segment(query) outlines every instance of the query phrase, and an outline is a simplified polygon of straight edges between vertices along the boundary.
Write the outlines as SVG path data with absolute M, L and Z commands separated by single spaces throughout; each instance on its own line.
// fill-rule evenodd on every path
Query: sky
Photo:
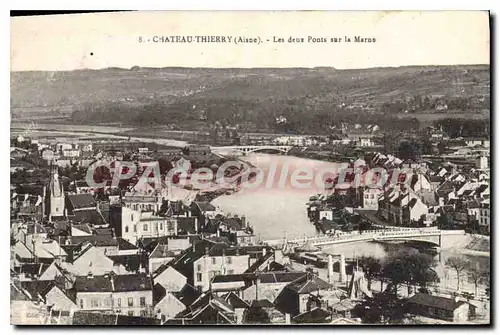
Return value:
M 11 18 L 11 71 L 45 70 L 52 71 L 114 67 L 129 68 L 133 66 L 156 67 L 295 67 L 311 67 L 326 66 L 341 69 L 395 66 L 421 65 L 490 64 L 490 46 L 489 17 L 487 12 L 455 11 L 416 12 L 410 11 L 380 12 L 376 11 L 356 12 L 322 12 L 314 11 L 292 12 L 139 12 L 59 15 Z M 153 43 L 154 36 L 167 36 L 171 35 L 188 36 L 215 35 L 232 37 L 232 43 L 193 43 L 189 44 Z M 308 36 L 326 38 L 329 42 L 332 37 L 343 38 L 341 43 L 307 43 Z M 260 37 L 261 44 L 234 44 L 234 38 L 239 37 Z M 274 39 L 282 38 L 287 42 L 289 37 L 305 37 L 305 43 L 273 43 Z M 375 43 L 354 43 L 354 36 L 376 39 Z M 344 42 L 346 36 L 351 38 L 351 43 Z M 140 36 L 145 42 L 139 43 Z

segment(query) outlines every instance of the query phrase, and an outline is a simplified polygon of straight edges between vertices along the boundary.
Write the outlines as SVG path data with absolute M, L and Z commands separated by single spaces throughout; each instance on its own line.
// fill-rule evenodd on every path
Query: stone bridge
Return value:
M 272 150 L 277 152 L 281 152 L 286 154 L 293 146 L 281 145 L 249 145 L 247 146 L 233 146 L 215 147 L 211 147 L 211 151 L 217 153 L 227 152 L 232 151 L 236 151 L 245 154 L 266 150 Z
M 349 243 L 367 241 L 416 241 L 429 243 L 440 247 L 443 245 L 444 237 L 455 235 L 463 235 L 466 233 L 462 230 L 442 230 L 432 227 L 430 228 L 417 228 L 395 229 L 367 230 L 360 233 L 356 231 L 348 233 L 344 232 L 334 235 L 325 235 L 288 239 L 286 243 L 301 245 L 308 242 L 314 246 L 326 246 L 344 243 Z M 263 243 L 272 246 L 276 246 L 283 245 L 284 239 L 265 240 Z

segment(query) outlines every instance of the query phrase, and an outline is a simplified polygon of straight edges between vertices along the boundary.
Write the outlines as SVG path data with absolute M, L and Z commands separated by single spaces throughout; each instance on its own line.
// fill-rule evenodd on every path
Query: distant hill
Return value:
M 486 65 L 471 66 L 447 66 L 380 68 L 351 70 L 340 70 L 332 68 L 235 69 L 181 68 L 151 68 L 135 67 L 131 69 L 110 68 L 99 70 L 82 70 L 66 72 L 11 72 L 11 101 L 13 118 L 43 118 L 54 117 L 89 123 L 102 122 L 143 123 L 148 120 L 160 123 L 167 123 L 175 120 L 205 118 L 212 122 L 223 119 L 256 122 L 272 113 L 267 122 L 277 115 L 320 112 L 325 113 L 335 112 L 335 106 L 342 102 L 367 104 L 375 109 L 385 102 L 417 95 L 428 96 L 488 96 L 490 92 L 490 68 Z

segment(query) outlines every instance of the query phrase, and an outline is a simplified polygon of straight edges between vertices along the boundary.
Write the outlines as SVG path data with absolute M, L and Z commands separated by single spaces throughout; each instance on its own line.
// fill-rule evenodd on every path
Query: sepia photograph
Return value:
M 116 326 L 251 325 L 283 326 L 445 325 L 491 326 L 490 180 L 491 124 L 490 12 L 482 11 L 126 11 L 28 15 L 10 12 L 10 319 L 12 325 Z

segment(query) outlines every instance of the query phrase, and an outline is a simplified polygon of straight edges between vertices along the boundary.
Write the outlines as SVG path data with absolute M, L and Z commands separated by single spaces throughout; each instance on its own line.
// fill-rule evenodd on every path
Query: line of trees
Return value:
M 380 280 L 382 292 L 384 281 L 391 289 L 392 294 L 396 297 L 401 286 L 406 285 L 409 295 L 412 287 L 419 286 L 421 291 L 428 291 L 428 287 L 433 284 L 439 282 L 439 278 L 437 274 L 433 269 L 436 264 L 432 256 L 428 254 L 418 252 L 417 250 L 411 249 L 390 253 L 386 259 L 382 260 L 371 256 L 365 257 L 361 257 L 358 261 L 359 266 L 363 269 L 368 282 L 368 288 L 371 289 L 373 280 Z M 478 296 L 478 288 L 480 284 L 484 284 L 489 288 L 490 276 L 490 268 L 478 262 L 472 262 L 463 257 L 457 256 L 451 256 L 445 262 L 445 266 L 449 269 L 455 272 L 457 279 L 457 292 L 461 289 L 460 284 L 465 275 L 470 282 L 474 284 L 475 290 L 474 295 Z

